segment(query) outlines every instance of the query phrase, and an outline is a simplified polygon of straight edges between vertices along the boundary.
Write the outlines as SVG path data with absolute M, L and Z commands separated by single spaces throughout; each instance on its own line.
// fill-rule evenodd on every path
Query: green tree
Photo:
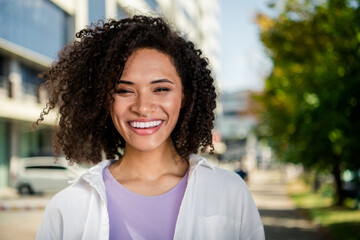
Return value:
M 341 172 L 345 169 L 360 169 L 360 36 L 360 1 L 332 0 L 288 0 L 280 14 L 275 17 L 271 17 L 258 13 L 257 22 L 261 30 L 261 38 L 274 65 L 272 73 L 266 80 L 265 89 L 259 98 L 263 105 L 264 110 L 261 116 L 258 132 L 260 136 L 266 137 L 280 160 L 287 162 L 300 163 L 305 167 L 320 171 L 330 170 L 333 174 L 336 185 L 337 204 L 342 204 L 344 199 L 342 188 Z

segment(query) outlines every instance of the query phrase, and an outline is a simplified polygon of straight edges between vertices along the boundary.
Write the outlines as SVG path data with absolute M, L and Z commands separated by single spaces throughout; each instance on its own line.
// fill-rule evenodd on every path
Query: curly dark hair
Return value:
M 187 160 L 190 154 L 210 146 L 211 152 L 213 151 L 212 132 L 214 125 L 214 110 L 216 106 L 216 92 L 207 59 L 201 56 L 202 52 L 196 48 L 192 42 L 186 40 L 161 17 L 151 17 L 139 15 L 130 18 L 116 20 L 100 21 L 80 31 L 75 36 L 80 39 L 63 48 L 58 55 L 58 60 L 54 62 L 50 69 L 40 76 L 45 80 L 45 88 L 49 91 L 50 99 L 34 125 L 38 125 L 51 110 L 58 106 L 60 117 L 54 141 L 54 151 L 57 156 L 63 152 L 68 160 L 78 163 L 85 162 L 97 163 L 101 161 L 103 151 L 108 159 L 121 158 L 125 142 L 114 126 L 110 114 L 110 107 L 114 99 L 112 95 L 115 91 L 127 60 L 134 51 L 141 48 L 148 48 L 155 49 L 168 55 L 172 61 L 182 82 L 185 102 L 180 112 L 178 121 L 171 135 L 176 151 L 183 160 Z

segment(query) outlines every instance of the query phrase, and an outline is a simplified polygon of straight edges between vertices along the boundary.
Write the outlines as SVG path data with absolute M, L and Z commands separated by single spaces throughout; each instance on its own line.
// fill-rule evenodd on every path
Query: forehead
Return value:
M 121 80 L 130 81 L 137 85 L 148 84 L 160 79 L 166 79 L 170 81 L 178 87 L 182 88 L 182 83 L 180 78 L 175 67 L 172 62 L 170 57 L 166 54 L 159 51 L 155 49 L 147 48 L 142 48 L 133 52 L 128 59 L 125 65 L 123 72 L 121 76 Z
M 139 71 L 146 70 L 165 70 L 167 69 L 171 71 L 176 71 L 175 67 L 172 62 L 170 57 L 168 55 L 157 50 L 155 49 L 143 48 L 137 50 L 132 53 L 125 64 L 124 73 L 133 70 Z
M 146 58 L 150 57 L 168 58 L 170 61 L 170 57 L 167 54 L 162 52 L 162 51 L 152 48 L 139 48 L 132 52 L 132 53 L 129 58 L 130 61 L 130 58 L 136 58 L 134 57 L 141 58 L 146 59 Z

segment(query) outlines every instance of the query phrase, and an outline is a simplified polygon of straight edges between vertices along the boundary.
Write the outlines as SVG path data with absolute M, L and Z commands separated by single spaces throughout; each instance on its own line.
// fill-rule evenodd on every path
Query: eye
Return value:
M 153 91 L 156 92 L 165 92 L 170 91 L 170 89 L 165 87 L 159 87 L 161 88 L 157 88 Z
M 133 93 L 131 90 L 123 89 L 118 89 L 114 92 L 117 94 L 122 94 Z

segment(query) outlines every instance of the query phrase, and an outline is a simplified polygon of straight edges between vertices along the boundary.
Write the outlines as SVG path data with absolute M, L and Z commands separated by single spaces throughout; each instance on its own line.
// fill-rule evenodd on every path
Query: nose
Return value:
M 134 112 L 139 115 L 147 116 L 154 112 L 156 109 L 156 105 L 150 95 L 145 93 L 139 93 L 136 98 L 134 102 L 131 106 L 131 111 Z

